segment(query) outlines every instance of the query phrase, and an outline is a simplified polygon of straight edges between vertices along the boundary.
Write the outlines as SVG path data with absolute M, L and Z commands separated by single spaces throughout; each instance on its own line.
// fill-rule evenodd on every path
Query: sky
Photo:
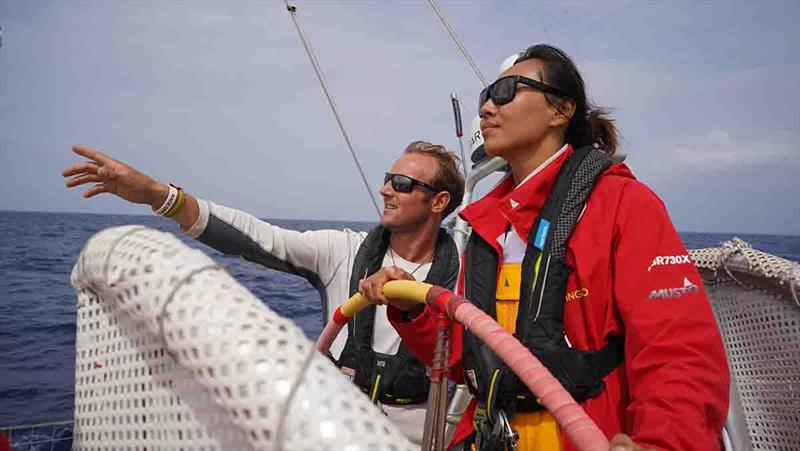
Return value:
M 108 194 L 84 201 L 79 190 L 66 190 L 60 171 L 80 160 L 69 151 L 70 144 L 80 144 L 105 152 L 158 179 L 180 185 L 197 196 L 269 218 L 375 221 L 377 216 L 282 1 L 0 1 L 0 210 L 148 214 L 148 207 L 126 203 Z M 554 1 L 440 1 L 438 5 L 483 73 L 492 80 L 505 57 L 542 41 L 562 47 L 579 65 L 594 103 L 611 109 L 622 136 L 622 149 L 634 174 L 662 198 L 678 231 L 800 234 L 800 2 Z M 385 172 L 410 141 L 421 139 L 441 143 L 458 153 L 449 95 L 458 94 L 467 126 L 476 113 L 481 84 L 426 1 L 367 1 L 297 0 L 298 18 L 320 62 L 356 152 L 375 193 Z M 491 179 L 478 190 L 485 193 Z

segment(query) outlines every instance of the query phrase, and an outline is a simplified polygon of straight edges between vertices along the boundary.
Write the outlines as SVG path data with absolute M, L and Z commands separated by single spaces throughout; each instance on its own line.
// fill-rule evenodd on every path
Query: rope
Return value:
M 308 56 L 337 122 L 353 160 L 359 172 L 363 182 L 378 215 L 381 216 L 381 211 L 377 203 L 375 196 L 370 187 L 362 167 L 354 150 L 335 103 L 324 78 L 320 64 L 313 51 L 307 38 L 301 28 L 296 17 L 297 8 L 289 4 L 288 0 L 284 0 L 288 12 L 296 28 L 304 48 Z
M 741 286 L 747 288 L 752 288 L 752 286 L 744 283 L 734 276 L 728 267 L 727 261 L 735 254 L 740 254 L 748 261 L 748 265 L 750 262 L 746 255 L 743 254 L 742 250 L 743 248 L 742 243 L 736 242 L 737 238 L 735 238 L 727 242 L 723 243 L 721 247 L 722 251 L 718 258 L 718 267 L 721 267 L 731 279 Z
M 430 5 L 438 16 L 442 23 L 453 39 L 463 55 L 466 59 L 482 83 L 483 87 L 488 86 L 485 78 L 464 47 L 452 28 L 450 26 L 441 12 L 436 5 L 435 0 L 428 0 Z

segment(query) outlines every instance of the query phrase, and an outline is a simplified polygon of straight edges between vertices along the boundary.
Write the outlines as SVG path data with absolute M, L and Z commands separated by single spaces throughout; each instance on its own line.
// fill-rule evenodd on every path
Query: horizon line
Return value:
M 142 213 L 105 213 L 83 212 L 48 211 L 46 210 L 12 210 L 0 208 L 0 213 L 36 213 L 57 214 L 80 215 L 95 215 L 120 216 L 159 217 L 154 214 Z M 784 233 L 762 232 L 730 232 L 682 230 L 678 230 L 679 233 L 705 234 L 726 235 L 734 236 L 739 235 L 759 235 L 772 236 L 795 237 L 800 238 L 800 233 Z M 377 224 L 377 221 L 355 220 L 308 218 L 290 218 L 272 217 L 266 218 L 253 214 L 260 219 L 265 219 L 285 221 L 306 221 L 333 222 L 354 223 Z

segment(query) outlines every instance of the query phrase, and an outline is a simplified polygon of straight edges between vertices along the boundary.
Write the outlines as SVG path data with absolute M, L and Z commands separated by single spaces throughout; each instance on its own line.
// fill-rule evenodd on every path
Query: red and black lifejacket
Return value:
M 621 337 L 612 337 L 602 349 L 595 351 L 584 351 L 571 348 L 565 338 L 563 318 L 567 279 L 572 270 L 566 258 L 566 244 L 598 178 L 612 163 L 604 153 L 591 147 L 584 147 L 575 151 L 564 164 L 543 208 L 531 227 L 522 264 L 519 306 L 515 335 L 555 376 L 578 402 L 599 395 L 604 388 L 603 378 L 623 361 L 623 341 Z M 464 331 L 463 358 L 466 384 L 477 401 L 476 420 L 492 424 L 498 410 L 502 410 L 510 417 L 517 411 L 531 411 L 544 409 L 529 391 L 492 351 L 467 330 Z M 495 298 L 499 257 L 494 248 L 476 233 L 472 233 L 465 248 L 464 267 L 464 296 L 492 317 L 496 318 Z
M 374 402 L 379 401 L 385 404 L 419 404 L 427 401 L 430 384 L 425 365 L 413 356 L 402 341 L 398 351 L 394 356 L 373 351 L 372 344 L 376 307 L 372 305 L 355 315 L 348 325 L 348 338 L 337 364 Z M 359 248 L 355 258 L 350 284 L 350 296 L 357 292 L 360 280 L 378 271 L 382 266 L 384 257 L 389 246 L 390 232 L 379 225 L 369 233 Z M 458 251 L 452 238 L 444 229 L 440 229 L 436 241 L 432 266 L 424 282 L 452 289 L 458 277 L 459 261 Z

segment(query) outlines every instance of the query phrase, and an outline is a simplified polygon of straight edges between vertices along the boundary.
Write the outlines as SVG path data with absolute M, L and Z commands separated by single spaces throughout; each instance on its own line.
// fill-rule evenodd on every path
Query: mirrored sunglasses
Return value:
M 386 172 L 384 179 L 384 185 L 391 180 L 391 185 L 394 190 L 401 193 L 408 193 L 412 191 L 415 185 L 429 190 L 434 193 L 441 191 L 426 183 L 417 180 L 408 176 L 400 174 L 394 174 Z

